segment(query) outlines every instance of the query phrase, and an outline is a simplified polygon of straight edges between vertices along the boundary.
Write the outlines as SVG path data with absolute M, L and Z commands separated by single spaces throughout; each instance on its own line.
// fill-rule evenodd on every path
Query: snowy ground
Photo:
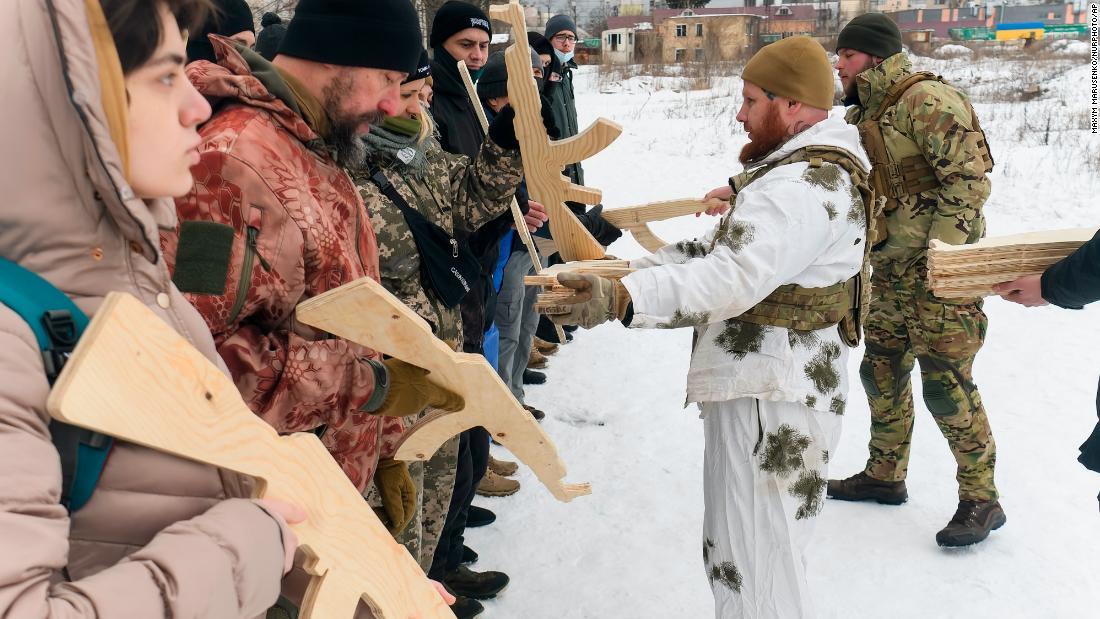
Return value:
M 933 535 L 952 516 L 957 502 L 953 458 L 919 398 L 909 482 L 910 501 L 901 507 L 829 502 L 819 519 L 816 543 L 809 555 L 811 579 L 821 618 L 1100 617 L 1100 523 L 1096 500 L 1100 477 L 1076 464 L 1077 447 L 1095 423 L 1094 398 L 1100 366 L 1100 311 L 1029 310 L 994 299 L 987 302 L 991 330 L 975 371 L 999 447 L 997 478 L 1009 523 L 980 546 L 950 552 L 936 547 Z M 487 617 L 558 618 L 700 618 L 712 616 L 712 601 L 700 559 L 702 428 L 695 408 L 683 409 L 690 331 L 628 331 L 616 324 L 585 332 L 552 359 L 546 386 L 530 388 L 528 400 L 548 413 L 544 426 L 567 464 L 570 481 L 591 481 L 594 493 L 565 505 L 554 500 L 526 469 L 521 469 L 522 492 L 510 498 L 477 500 L 499 514 L 495 526 L 471 530 L 467 542 L 482 555 L 476 569 L 500 569 L 512 575 L 512 586 L 488 606 Z M 1087 74 L 1083 59 L 1036 64 L 987 59 L 976 67 L 962 60 L 919 59 L 916 64 L 971 87 L 997 163 L 987 214 L 991 234 L 1096 224 L 1100 139 L 1087 133 Z M 602 115 L 625 126 L 620 140 L 584 165 L 589 184 L 602 189 L 608 207 L 703 194 L 740 169 L 735 157 L 746 138 L 733 118 L 740 103 L 740 82 L 722 79 L 707 91 L 677 92 L 667 87 L 676 80 L 637 77 L 615 84 L 587 70 L 577 85 L 582 125 Z M 866 458 L 869 414 L 856 371 L 862 351 L 853 351 L 850 366 L 850 394 L 840 449 L 831 462 L 834 477 L 857 473 Z M 687 218 L 653 225 L 667 241 L 695 235 L 714 222 Z M 1005 92 L 1042 79 L 1043 96 L 1027 103 L 1011 102 Z M 635 257 L 644 251 L 627 236 L 610 249 L 619 257 Z

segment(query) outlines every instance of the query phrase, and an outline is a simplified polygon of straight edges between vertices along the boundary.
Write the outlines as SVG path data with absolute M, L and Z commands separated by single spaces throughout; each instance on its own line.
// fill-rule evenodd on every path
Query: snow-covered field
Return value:
M 908 482 L 910 501 L 901 507 L 827 502 L 808 560 L 820 618 L 1100 617 L 1100 514 L 1096 498 L 1100 477 L 1076 463 L 1077 447 L 1096 421 L 1094 399 L 1100 366 L 1100 311 L 1028 310 L 993 298 L 986 303 L 991 329 L 974 371 L 999 445 L 997 479 L 1009 523 L 979 546 L 950 551 L 937 548 L 933 536 L 953 514 L 957 500 L 953 458 L 920 399 Z M 525 468 L 521 470 L 522 491 L 511 498 L 477 500 L 499 514 L 496 525 L 469 531 L 468 543 L 482 555 L 475 569 L 501 569 L 512 576 L 511 587 L 487 606 L 487 618 L 701 618 L 712 616 L 712 601 L 701 562 L 702 476 L 702 427 L 695 408 L 683 409 L 690 331 L 629 331 L 616 324 L 585 332 L 552 359 L 546 386 L 529 388 L 529 401 L 547 412 L 544 428 L 555 440 L 573 481 L 591 481 L 594 493 L 565 505 L 554 500 Z M 972 92 L 997 163 L 986 213 L 991 235 L 1098 224 L 1097 195 L 1100 188 L 1100 137 L 1087 133 L 1088 75 L 1083 58 L 1067 58 L 1041 63 L 988 58 L 976 61 L 919 58 L 914 64 L 940 73 Z M 635 77 L 616 84 L 586 68 L 577 82 L 581 126 L 601 115 L 623 124 L 624 134 L 606 151 L 584 164 L 589 184 L 602 189 L 609 208 L 703 194 L 740 169 L 736 155 L 746 139 L 734 116 L 740 103 L 740 81 L 734 78 L 715 80 L 710 90 L 679 92 L 671 88 L 675 79 Z M 850 394 L 840 449 L 831 462 L 833 477 L 857 473 L 865 459 L 870 415 L 856 374 L 861 350 L 850 356 Z M 695 236 L 714 221 L 686 218 L 653 225 L 666 240 Z M 1037 80 L 1044 91 L 1035 101 L 1015 102 L 1005 95 Z M 644 251 L 627 235 L 610 249 L 619 257 L 636 257 Z

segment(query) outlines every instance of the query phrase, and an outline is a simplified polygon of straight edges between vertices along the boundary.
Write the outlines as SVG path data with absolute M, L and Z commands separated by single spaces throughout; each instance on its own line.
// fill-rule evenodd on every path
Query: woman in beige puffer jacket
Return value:
M 0 254 L 49 280 L 92 316 L 109 291 L 124 291 L 140 299 L 212 361 L 222 366 L 205 323 L 174 287 L 158 247 L 158 230 L 176 226 L 172 200 L 152 197 L 181 194 L 191 187 L 189 168 L 198 139 L 195 128 L 211 111 L 182 73 L 183 44 L 170 7 L 181 17 L 198 4 L 190 0 L 15 0 L 0 21 L 0 81 L 3 85 L 4 114 L 0 118 L 0 184 L 6 193 L 0 203 Z M 34 334 L 19 316 L 0 304 L 0 617 L 255 617 L 275 601 L 293 541 L 279 512 L 287 508 L 241 498 L 249 495 L 249 482 L 236 474 L 117 441 L 88 504 L 70 516 L 60 503 L 61 477 L 58 452 L 51 441 L 46 401 L 50 389 Z M 141 36 L 160 23 L 158 48 Z M 112 33 L 122 53 L 115 56 Z

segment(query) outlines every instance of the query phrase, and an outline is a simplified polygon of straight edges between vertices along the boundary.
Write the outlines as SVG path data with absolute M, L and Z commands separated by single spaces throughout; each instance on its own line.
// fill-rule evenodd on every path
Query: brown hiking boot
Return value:
M 554 343 L 548 342 L 536 336 L 533 341 L 533 345 L 536 350 L 542 354 L 548 356 L 555 354 L 559 349 L 559 345 Z
M 499 460 L 490 455 L 488 463 L 488 469 L 496 474 L 504 477 L 508 477 L 515 474 L 518 470 L 518 463 Z
M 539 409 L 535 408 L 535 407 L 524 404 L 523 408 L 529 412 L 536 421 L 542 421 L 545 417 L 545 413 Z
M 1006 523 L 1006 517 L 998 501 L 978 501 L 960 500 L 957 510 L 946 527 L 937 533 L 936 540 L 940 546 L 951 547 L 965 546 L 983 541 L 987 538 L 990 532 L 999 528 Z
M 487 470 L 485 475 L 480 482 L 476 491 L 478 495 L 489 497 L 498 497 L 509 496 L 516 493 L 520 488 L 520 482 L 499 475 L 491 470 Z
M 907 491 L 904 481 L 883 481 L 872 478 L 863 471 L 844 480 L 829 480 L 827 486 L 827 496 L 838 500 L 857 501 L 874 500 L 881 504 L 899 505 L 907 501 Z
M 526 367 L 532 369 L 542 369 L 547 367 L 548 363 L 547 357 L 543 355 L 536 349 L 532 348 L 529 355 L 529 359 Z

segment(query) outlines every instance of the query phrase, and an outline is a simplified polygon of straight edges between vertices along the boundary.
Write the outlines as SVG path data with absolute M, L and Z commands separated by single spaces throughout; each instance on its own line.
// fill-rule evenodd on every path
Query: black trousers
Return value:
M 477 427 L 463 432 L 460 436 L 455 485 L 441 537 L 435 551 L 428 576 L 435 580 L 441 580 L 444 574 L 459 568 L 464 542 L 464 534 L 469 510 L 477 488 L 487 470 L 490 444 L 490 434 L 483 428 Z

